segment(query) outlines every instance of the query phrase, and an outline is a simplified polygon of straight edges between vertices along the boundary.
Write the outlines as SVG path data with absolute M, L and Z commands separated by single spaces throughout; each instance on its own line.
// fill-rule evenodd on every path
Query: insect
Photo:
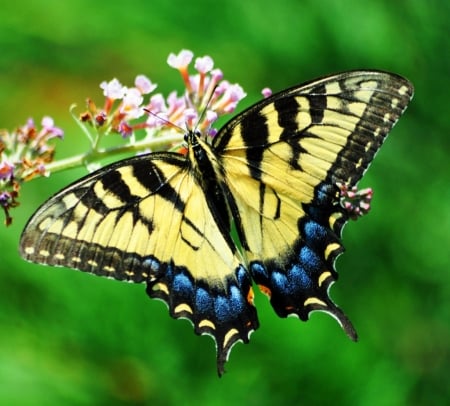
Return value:
M 339 234 L 350 216 L 340 203 L 338 184 L 355 186 L 412 97 L 413 87 L 409 81 L 394 74 L 370 70 L 346 72 L 322 78 L 285 90 L 255 104 L 227 123 L 211 141 L 193 130 L 186 134 L 187 153 L 158 152 L 122 160 L 94 172 L 66 187 L 43 204 L 30 219 L 21 236 L 20 254 L 29 261 L 56 266 L 63 266 L 117 279 L 147 284 L 147 295 L 166 301 L 172 318 L 186 318 L 192 321 L 196 334 L 210 334 L 216 342 L 218 371 L 220 376 L 233 345 L 238 341 L 248 343 L 250 334 L 259 324 L 253 300 L 253 282 L 268 296 L 275 311 L 280 317 L 295 315 L 306 321 L 313 310 L 325 311 L 336 319 L 351 339 L 356 339 L 356 333 L 350 321 L 328 295 L 328 289 L 337 277 L 333 262 L 344 249 Z

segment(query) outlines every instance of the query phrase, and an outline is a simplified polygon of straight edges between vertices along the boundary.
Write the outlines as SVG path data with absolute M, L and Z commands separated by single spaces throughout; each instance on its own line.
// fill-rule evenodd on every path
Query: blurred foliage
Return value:
M 198 55 L 210 54 L 229 79 L 240 83 L 250 95 L 241 106 L 254 102 L 263 86 L 278 90 L 324 74 L 352 68 L 378 68 L 402 74 L 416 84 L 415 98 L 362 182 L 376 191 L 371 215 L 345 229 L 344 240 L 348 252 L 337 263 L 341 278 L 331 293 L 356 325 L 361 339 L 356 345 L 348 340 L 330 316 L 315 313 L 307 324 L 293 319 L 278 320 L 264 297 L 256 295 L 261 325 L 248 346 L 237 344 L 232 353 L 223 379 L 216 378 L 214 346 L 208 337 L 195 337 L 188 322 L 171 320 L 163 304 L 147 299 L 143 286 L 128 285 L 64 269 L 53 269 L 25 263 L 17 254 L 18 237 L 28 217 L 48 196 L 86 172 L 77 169 L 25 184 L 12 227 L 0 229 L 0 243 L 2 248 L 0 296 L 0 404 L 23 405 L 61 404 L 68 405 L 173 405 L 227 405 L 231 403 L 253 405 L 304 404 L 315 405 L 440 405 L 449 401 L 450 344 L 450 189 L 448 89 L 449 60 L 448 27 L 449 3 L 444 0 L 357 1 L 305 0 L 244 2 L 233 0 L 218 4 L 200 0 L 192 3 L 180 2 L 110 1 L 36 2 L 27 0 L 3 3 L 0 25 L 0 127 L 12 129 L 32 116 L 37 120 L 49 113 L 66 132 L 66 140 L 57 147 L 60 158 L 81 151 L 88 146 L 67 110 L 73 101 L 82 108 L 86 97 L 102 99 L 98 83 L 116 77 L 129 84 L 139 72 L 146 74 L 165 92 L 181 84 L 176 72 L 166 67 L 167 54 L 189 47 Z

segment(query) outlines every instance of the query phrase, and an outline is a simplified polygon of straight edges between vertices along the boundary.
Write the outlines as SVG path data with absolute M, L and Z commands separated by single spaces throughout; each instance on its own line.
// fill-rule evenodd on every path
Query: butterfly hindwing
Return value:
M 369 165 L 387 135 L 406 107 L 412 95 L 412 88 L 409 82 L 397 75 L 373 71 L 356 71 L 329 77 L 281 92 L 253 106 L 225 126 L 217 136 L 214 145 L 224 167 L 225 175 L 238 210 L 238 227 L 247 258 L 248 266 L 254 279 L 270 297 L 275 310 L 281 317 L 294 314 L 306 321 L 311 310 L 322 310 L 330 313 L 339 321 L 350 337 L 356 338 L 356 333 L 342 311 L 334 305 L 328 294 L 328 289 L 337 277 L 333 262 L 343 249 L 339 236 L 348 216 L 339 204 L 337 183 L 355 185 Z
M 123 161 L 104 168 L 74 183 L 47 201 L 35 214 L 26 227 L 21 240 L 22 256 L 31 261 L 52 265 L 69 267 L 116 279 L 147 283 L 149 297 L 161 299 L 167 303 L 172 317 L 189 319 L 193 322 L 196 333 L 215 337 L 218 349 L 218 366 L 220 374 L 233 344 L 239 339 L 247 343 L 250 332 L 258 327 L 258 320 L 252 302 L 251 280 L 239 254 L 230 237 L 223 235 L 210 209 L 206 196 L 190 171 L 187 159 L 174 153 L 144 155 Z

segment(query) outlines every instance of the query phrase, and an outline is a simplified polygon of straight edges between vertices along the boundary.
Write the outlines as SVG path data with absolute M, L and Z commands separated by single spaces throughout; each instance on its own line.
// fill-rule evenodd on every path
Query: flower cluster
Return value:
M 195 73 L 190 74 L 189 69 L 194 57 L 192 51 L 182 50 L 178 55 L 170 54 L 167 61 L 169 66 L 178 70 L 186 87 L 180 95 L 175 90 L 166 97 L 159 93 L 153 93 L 157 86 L 144 75 L 137 76 L 132 87 L 123 86 L 117 78 L 99 85 L 105 97 L 102 107 L 98 107 L 91 98 L 87 100 L 87 110 L 81 114 L 78 121 L 91 144 L 90 150 L 83 154 L 58 161 L 53 161 L 54 147 L 47 142 L 53 138 L 61 138 L 64 131 L 54 126 L 52 118 L 46 117 L 41 121 L 42 128 L 37 128 L 32 120 L 14 132 L 0 131 L 0 204 L 5 213 L 7 226 L 11 223 L 10 209 L 18 205 L 19 190 L 22 182 L 30 180 L 36 176 L 42 175 L 76 166 L 86 165 L 91 168 L 95 166 L 91 162 L 113 154 L 128 151 L 140 152 L 149 150 L 155 146 L 170 148 L 175 141 L 178 145 L 187 131 L 198 130 L 206 137 L 215 135 L 217 131 L 212 126 L 219 116 L 233 112 L 240 100 L 246 95 L 240 86 L 224 80 L 222 71 L 214 68 L 214 61 L 208 56 L 196 58 L 194 62 Z M 99 147 L 102 136 L 112 133 L 121 134 L 127 145 L 103 150 Z M 180 153 L 186 153 L 183 146 L 176 150 Z
M 358 190 L 356 186 L 348 187 L 350 186 L 346 184 L 338 183 L 337 185 L 340 191 L 340 205 L 346 210 L 349 215 L 351 219 L 355 220 L 364 215 L 368 213 L 370 209 L 370 204 L 373 196 L 373 192 L 371 188 L 367 188 Z
M 150 116 L 149 126 L 157 126 L 160 121 L 157 117 L 161 117 L 167 122 L 173 123 L 177 126 L 191 130 L 196 129 L 205 135 L 214 136 L 218 131 L 211 126 L 219 116 L 233 112 L 239 101 L 247 95 L 240 85 L 231 83 L 223 79 L 223 72 L 219 69 L 213 69 L 215 62 L 208 56 L 196 58 L 194 65 L 197 74 L 189 75 L 188 69 L 193 57 L 193 52 L 184 49 L 178 55 L 170 54 L 167 61 L 168 65 L 180 71 L 186 90 L 185 94 L 179 97 L 175 92 L 171 93 L 167 99 L 167 105 L 158 94 L 151 98 L 148 109 L 156 119 L 152 121 Z
M 26 124 L 12 132 L 4 130 L 0 130 L 0 205 L 4 211 L 6 219 L 5 220 L 6 225 L 11 224 L 12 219 L 8 211 L 19 204 L 17 200 L 19 193 L 21 183 L 30 180 L 36 176 L 41 175 L 46 175 L 46 164 L 53 160 L 54 152 L 54 147 L 47 142 L 54 138 L 62 138 L 63 134 L 62 130 L 54 125 L 53 119 L 49 117 L 44 117 L 41 123 L 41 127 L 37 128 L 33 120 L 30 118 Z
M 105 133 L 114 132 L 119 133 L 125 138 L 135 137 L 138 130 L 145 130 L 144 137 L 151 138 L 160 133 L 173 130 L 184 132 L 195 129 L 208 136 L 214 136 L 218 131 L 211 126 L 219 116 L 233 112 L 239 101 L 247 95 L 238 84 L 231 84 L 223 78 L 223 72 L 219 69 L 213 69 L 214 65 L 213 59 L 208 56 L 196 58 L 194 68 L 197 74 L 189 75 L 189 66 L 193 59 L 193 52 L 183 49 L 178 55 L 170 54 L 167 61 L 170 67 L 177 69 L 180 73 L 184 83 L 185 89 L 180 96 L 175 90 L 165 97 L 160 93 L 152 94 L 146 102 L 145 96 L 151 94 L 158 86 L 144 75 L 137 76 L 135 80 L 135 86 L 130 88 L 123 85 L 116 79 L 101 84 L 105 98 L 104 106 L 100 109 L 90 100 L 88 100 L 88 110 L 79 117 L 84 122 L 88 122 Z
M 130 124 L 142 117 L 145 113 L 142 105 L 145 95 L 151 93 L 157 87 L 145 75 L 138 75 L 135 80 L 135 86 L 130 88 L 124 86 L 115 78 L 109 82 L 103 81 L 100 85 L 105 97 L 103 108 L 99 109 L 90 98 L 87 102 L 87 111 L 80 116 L 81 122 L 88 122 L 94 125 L 97 130 L 102 130 L 105 132 L 113 131 L 119 133 L 125 138 L 130 137 L 134 131 L 142 127 L 142 124 Z

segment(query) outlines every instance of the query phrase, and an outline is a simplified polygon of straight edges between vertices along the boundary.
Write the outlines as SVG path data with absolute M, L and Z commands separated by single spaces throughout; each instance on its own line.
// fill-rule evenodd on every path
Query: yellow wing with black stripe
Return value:
M 259 326 L 252 300 L 251 281 L 238 250 L 230 237 L 229 226 L 210 204 L 203 190 L 195 180 L 186 157 L 169 153 L 155 153 L 122 161 L 104 168 L 72 184 L 46 202 L 34 215 L 27 225 L 21 239 L 21 254 L 28 260 L 44 264 L 69 267 L 107 277 L 134 282 L 147 282 L 149 297 L 163 299 L 168 305 L 171 316 L 175 318 L 183 317 L 193 321 L 196 334 L 210 334 L 216 339 L 218 350 L 218 364 L 221 371 L 232 346 L 238 339 L 248 343 L 249 333 Z
M 236 207 L 235 217 L 248 268 L 253 278 L 271 298 L 271 302 L 278 315 L 285 317 L 293 314 L 306 321 L 311 310 L 324 310 L 336 318 L 351 338 L 356 339 L 356 333 L 349 321 L 328 295 L 328 289 L 337 277 L 333 262 L 343 249 L 340 239 L 341 230 L 349 215 L 339 203 L 339 184 L 355 185 L 369 165 L 388 133 L 403 112 L 412 96 L 412 84 L 397 75 L 376 71 L 354 71 L 327 77 L 279 93 L 253 106 L 225 126 L 214 141 L 213 145 L 223 166 L 226 180 Z

